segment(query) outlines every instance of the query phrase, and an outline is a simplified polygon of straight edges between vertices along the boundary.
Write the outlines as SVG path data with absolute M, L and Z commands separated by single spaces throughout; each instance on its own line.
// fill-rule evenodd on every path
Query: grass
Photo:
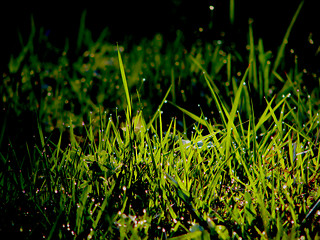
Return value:
M 319 133 L 318 88 L 307 86 L 304 80 L 308 73 L 301 71 L 296 57 L 291 64 L 285 56 L 289 51 L 285 43 L 301 8 L 301 4 L 293 18 L 278 52 L 265 51 L 262 39 L 255 41 L 251 21 L 249 23 L 247 56 L 241 56 L 236 48 L 221 41 L 192 45 L 189 50 L 183 47 L 182 33 L 178 32 L 175 42 L 166 43 L 161 34 L 132 47 L 108 44 L 106 29 L 95 42 L 82 17 L 75 54 L 70 53 L 68 40 L 63 50 L 54 48 L 41 30 L 37 33 L 33 23 L 32 32 L 20 55 L 10 60 L 8 72 L 3 74 L 5 83 L 0 86 L 4 111 L 0 142 L 1 148 L 0 194 L 1 198 L 1 230 L 19 234 L 25 238 L 68 239 L 310 239 L 319 239 Z M 15 123 L 24 124 L 31 111 L 35 115 L 30 139 L 17 139 L 15 135 L 20 133 Z M 311 74 L 315 83 L 319 84 L 317 75 Z M 233 9 L 230 13 L 230 23 L 234 22 Z

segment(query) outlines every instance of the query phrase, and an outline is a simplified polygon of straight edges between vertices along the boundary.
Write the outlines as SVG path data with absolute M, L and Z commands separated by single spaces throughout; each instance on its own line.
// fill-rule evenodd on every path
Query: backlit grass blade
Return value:
M 258 43 L 258 47 L 259 57 L 258 55 L 259 63 L 259 89 L 259 96 L 261 100 L 263 96 L 267 96 L 271 93 L 269 93 L 270 86 L 269 88 L 270 68 L 270 63 L 269 59 L 271 58 L 271 51 L 269 51 L 265 52 L 262 39 L 259 39 Z
M 269 111 L 273 119 L 273 120 L 279 131 L 280 134 L 282 131 L 282 123 L 281 119 L 278 120 L 275 114 L 275 111 L 271 106 L 268 101 L 266 101 L 267 103 L 267 109 L 269 109 Z M 284 110 L 284 105 L 285 107 L 284 103 L 282 106 L 282 110 Z
M 126 78 L 125 71 L 122 60 L 118 44 L 117 46 L 118 54 L 118 58 L 120 70 L 123 84 L 126 97 L 127 107 L 128 112 L 129 116 L 130 120 L 131 119 L 132 113 L 131 114 L 132 109 L 131 104 L 131 100 L 130 95 Z
M 241 81 L 238 89 L 235 95 L 235 99 L 234 99 L 231 111 L 229 116 L 228 117 L 227 129 L 226 144 L 226 158 L 229 158 L 230 152 L 230 148 L 232 140 L 231 138 L 231 134 L 234 124 L 234 120 L 236 116 L 236 112 L 240 103 L 240 98 L 242 91 L 243 88 L 245 84 L 245 81 L 247 77 L 250 66 L 246 69 L 246 71 Z
M 149 129 L 152 125 L 155 120 L 158 116 L 160 113 L 161 115 L 161 109 L 164 103 L 165 103 L 168 96 L 171 90 L 172 86 L 171 84 L 169 88 L 166 93 L 166 94 L 163 99 L 158 108 L 157 111 L 152 118 L 148 123 L 147 125 L 147 129 Z
M 173 184 L 177 190 L 179 197 L 186 203 L 191 204 L 191 200 L 188 192 L 185 187 L 182 183 L 180 179 L 178 178 L 177 177 L 178 181 L 176 180 L 167 173 L 166 174 L 166 175 L 170 180 Z
M 190 117 L 198 123 L 203 124 L 201 125 L 207 126 L 207 122 L 196 115 L 181 107 L 180 107 L 172 102 L 170 102 L 170 103 L 184 113 Z
M 263 124 L 263 123 L 267 121 L 273 113 L 277 109 L 285 102 L 286 98 L 287 97 L 283 97 L 283 99 L 277 103 L 277 104 L 274 108 L 266 108 L 259 120 L 257 124 L 255 126 L 255 131 L 257 131 Z M 274 100 L 276 96 L 274 96 L 270 102 L 270 104 L 267 99 L 264 99 L 268 102 L 266 103 L 271 106 L 271 104 Z M 272 111 L 268 113 L 268 110 L 270 110 L 272 109 Z
M 199 61 L 192 56 L 190 55 L 189 57 L 192 62 L 207 76 L 207 78 L 212 85 L 216 93 L 219 93 L 220 92 L 218 88 L 215 84 L 213 80 L 209 75 L 205 69 L 199 62 Z
M 222 106 L 223 104 L 220 98 L 219 97 L 218 93 L 215 91 L 211 85 L 210 81 L 207 75 L 208 74 L 204 74 L 204 77 L 212 95 L 215 101 L 216 105 L 216 107 L 217 107 L 221 117 L 225 127 L 227 124 L 225 117 L 223 113 L 224 112 L 222 108 L 223 108 Z
M 228 54 L 227 61 L 227 82 L 230 83 L 231 83 L 231 79 L 232 75 L 231 76 L 232 72 L 231 63 L 231 59 L 232 55 L 230 54 Z
M 284 52 L 286 45 L 287 45 L 289 36 L 293 26 L 297 18 L 304 3 L 304 1 L 302 1 L 299 5 L 291 21 L 283 39 L 282 44 L 281 44 L 275 60 L 273 67 L 272 72 L 276 72 L 278 67 L 279 66 L 281 61 L 284 56 Z
M 249 59 L 250 66 L 249 68 L 248 81 L 253 83 L 253 86 L 256 91 L 258 90 L 258 86 L 257 71 L 256 61 L 255 50 L 254 42 L 253 31 L 252 25 L 253 21 L 252 19 L 249 19 L 249 44 L 250 48 Z
M 173 103 L 176 103 L 176 88 L 175 79 L 174 68 L 172 68 L 171 71 L 171 82 L 172 90 L 171 88 L 172 95 L 172 99 Z

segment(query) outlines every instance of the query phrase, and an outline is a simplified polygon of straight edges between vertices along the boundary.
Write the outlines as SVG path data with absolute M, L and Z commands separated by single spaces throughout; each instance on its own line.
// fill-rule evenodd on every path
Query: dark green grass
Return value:
M 305 78 L 311 76 L 315 84 L 319 85 L 318 76 L 301 70 L 296 57 L 291 63 L 285 56 L 291 52 L 286 47 L 291 29 L 303 4 L 300 4 L 277 52 L 265 50 L 262 39 L 256 40 L 252 29 L 253 22 L 249 22 L 247 55 L 239 54 L 236 43 L 217 41 L 195 44 L 188 48 L 183 48 L 183 35 L 178 31 L 176 41 L 169 43 L 159 34 L 152 40 L 143 40 L 140 44 L 131 46 L 109 44 L 106 30 L 94 41 L 82 18 L 75 53 L 70 53 L 68 41 L 63 49 L 56 49 L 45 36 L 32 25 L 32 32 L 20 55 L 11 58 L 0 87 L 4 112 L 2 116 L 0 176 L 1 215 L 0 232 L 19 233 L 23 238 L 70 239 L 213 239 L 312 239 L 319 238 L 319 139 L 319 88 L 307 84 Z M 230 1 L 230 23 L 234 22 L 233 1 Z

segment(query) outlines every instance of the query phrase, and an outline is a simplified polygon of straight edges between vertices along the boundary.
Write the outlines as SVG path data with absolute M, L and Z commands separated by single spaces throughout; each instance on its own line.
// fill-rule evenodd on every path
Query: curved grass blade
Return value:
M 159 106 L 157 111 L 154 115 L 150 121 L 147 125 L 147 129 L 149 129 L 152 125 L 152 124 L 156 118 L 160 113 L 160 111 L 168 96 L 171 90 L 172 86 L 171 84 L 169 88 L 167 91 L 165 96 Z
M 193 119 L 197 122 L 205 126 L 207 126 L 207 122 L 196 115 L 192 113 L 181 107 L 180 107 L 172 102 L 168 102 L 171 104 L 187 115 Z
M 201 70 L 210 82 L 212 85 L 216 93 L 219 93 L 220 92 L 218 88 L 214 83 L 213 79 L 210 77 L 208 73 L 204 68 L 195 58 L 190 55 L 189 57 L 194 64 L 200 69 L 201 69 Z

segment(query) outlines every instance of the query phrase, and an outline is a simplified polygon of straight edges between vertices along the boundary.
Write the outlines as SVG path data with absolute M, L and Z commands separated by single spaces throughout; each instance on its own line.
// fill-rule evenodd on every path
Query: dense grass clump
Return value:
M 262 39 L 255 40 L 250 20 L 246 56 L 237 52 L 237 45 L 219 40 L 211 42 L 198 42 L 188 48 L 183 47 L 183 34 L 178 31 L 176 41 L 167 43 L 160 33 L 151 40 L 143 40 L 137 45 L 114 45 L 107 42 L 107 31 L 103 31 L 97 40 L 93 40 L 82 18 L 76 50 L 70 53 L 68 41 L 63 49 L 54 48 L 40 29 L 38 33 L 33 25 L 29 39 L 19 56 L 11 58 L 0 87 L 2 111 L 0 178 L 0 231 L 20 234 L 23 238 L 70 239 L 314 239 L 319 239 L 320 210 L 319 165 L 319 76 L 301 69 L 296 58 L 291 61 L 290 52 L 286 47 L 291 30 L 301 8 L 301 3 L 277 52 L 265 51 Z

